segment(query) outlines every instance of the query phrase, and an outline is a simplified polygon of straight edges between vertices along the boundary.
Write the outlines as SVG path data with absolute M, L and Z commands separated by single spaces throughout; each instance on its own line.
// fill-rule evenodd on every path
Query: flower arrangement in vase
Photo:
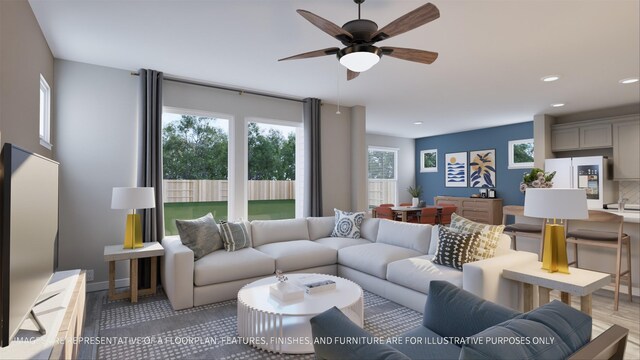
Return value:
M 551 173 L 545 173 L 543 169 L 537 168 L 533 168 L 530 172 L 524 173 L 522 182 L 520 184 L 520 191 L 524 193 L 527 188 L 552 188 L 553 184 L 552 180 L 556 173 L 555 171 Z

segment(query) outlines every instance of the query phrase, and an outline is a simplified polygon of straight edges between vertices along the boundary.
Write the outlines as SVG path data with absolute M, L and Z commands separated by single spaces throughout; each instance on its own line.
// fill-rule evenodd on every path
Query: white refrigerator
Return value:
M 611 180 L 610 176 L 611 172 L 612 164 L 611 160 L 602 156 L 593 156 L 591 157 L 584 157 L 562 158 L 546 159 L 544 172 L 551 172 L 556 171 L 556 176 L 552 179 L 554 188 L 582 188 L 586 190 L 588 209 L 602 209 L 605 204 L 617 202 L 617 183 Z

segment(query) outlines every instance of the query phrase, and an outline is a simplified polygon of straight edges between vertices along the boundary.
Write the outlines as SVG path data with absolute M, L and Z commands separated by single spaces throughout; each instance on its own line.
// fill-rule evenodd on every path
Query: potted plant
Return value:
M 412 197 L 412 206 L 416 208 L 419 204 L 420 200 L 419 198 L 422 194 L 422 189 L 420 185 L 416 185 L 418 186 L 410 186 L 407 190 L 410 194 Z

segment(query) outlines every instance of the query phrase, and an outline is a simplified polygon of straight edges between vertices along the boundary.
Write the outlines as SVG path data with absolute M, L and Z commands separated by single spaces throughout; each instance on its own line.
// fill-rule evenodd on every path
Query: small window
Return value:
M 39 90 L 40 97 L 39 120 L 39 132 L 40 144 L 50 150 L 52 148 L 50 136 L 50 113 L 51 91 L 49 85 L 41 73 L 40 75 L 40 92 Z
M 522 140 L 513 140 L 508 142 L 509 160 L 508 169 L 514 169 L 533 168 L 534 164 L 534 139 L 524 139 Z

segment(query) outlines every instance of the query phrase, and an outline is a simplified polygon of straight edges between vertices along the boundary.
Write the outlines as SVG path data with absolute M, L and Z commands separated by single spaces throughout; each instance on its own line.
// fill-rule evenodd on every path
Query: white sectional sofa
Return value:
M 405 223 L 378 219 L 366 219 L 362 222 L 360 239 L 330 237 L 334 224 L 334 217 L 317 217 L 303 219 L 254 221 L 245 223 L 251 238 L 252 247 L 230 252 L 219 250 L 209 254 L 194 262 L 193 252 L 182 244 L 178 236 L 166 236 L 162 242 L 166 252 L 161 262 L 162 284 L 174 309 L 182 309 L 236 298 L 239 289 L 252 281 L 273 275 L 277 268 L 286 273 L 307 272 L 337 275 L 352 280 L 367 290 L 418 311 L 423 311 L 431 280 L 446 280 L 483 298 L 514 308 L 519 308 L 520 290 L 517 284 L 501 277 L 502 269 L 537 260 L 537 256 L 532 253 L 509 250 L 510 239 L 504 234 L 494 258 L 465 264 L 462 271 L 435 264 L 430 261 L 437 247 L 437 226 Z

